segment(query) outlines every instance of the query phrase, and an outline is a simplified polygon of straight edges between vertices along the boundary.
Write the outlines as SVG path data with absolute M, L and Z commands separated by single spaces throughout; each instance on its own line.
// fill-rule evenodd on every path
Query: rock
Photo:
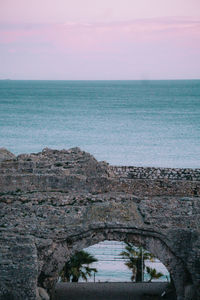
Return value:
M 39 294 L 39 289 L 38 291 L 39 287 L 37 287 L 36 292 L 36 300 L 42 300 Z
M 196 300 L 195 294 L 195 290 L 192 284 L 191 285 L 187 285 L 185 288 L 185 293 L 184 297 L 185 295 L 185 300 Z
M 50 299 L 48 294 L 44 288 L 40 287 L 37 288 L 39 297 L 37 300 L 49 300 Z
M 16 156 L 5 148 L 0 148 L 0 162 L 3 161 L 14 159 Z
M 77 148 L 61 151 L 46 148 L 42 152 L 22 155 L 0 162 L 0 277 L 0 300 L 5 300 L 4 295 L 11 295 L 14 300 L 35 300 L 37 295 L 38 300 L 49 299 L 43 287 L 37 289 L 37 285 L 44 287 L 50 295 L 60 271 L 66 262 L 74 252 L 104 240 L 130 241 L 138 245 L 142 245 L 159 259 L 170 271 L 174 281 L 179 299 L 183 300 L 184 288 L 188 278 L 192 278 L 197 295 L 195 300 L 200 299 L 200 290 L 198 286 L 200 275 L 199 269 L 200 245 L 199 227 L 200 221 L 200 180 L 194 181 L 190 179 L 179 180 L 169 179 L 170 169 L 160 169 L 163 174 L 158 181 L 154 168 L 118 167 L 110 166 L 104 162 L 98 162 L 92 155 Z M 13 156 L 4 149 L 0 151 L 4 158 Z M 199 169 L 189 172 L 199 178 Z M 191 294 L 191 288 L 186 288 L 186 297 Z M 185 169 L 179 170 L 184 175 Z M 196 188 L 195 198 L 192 196 Z M 128 174 L 133 170 L 133 176 Z M 168 179 L 164 180 L 165 175 Z

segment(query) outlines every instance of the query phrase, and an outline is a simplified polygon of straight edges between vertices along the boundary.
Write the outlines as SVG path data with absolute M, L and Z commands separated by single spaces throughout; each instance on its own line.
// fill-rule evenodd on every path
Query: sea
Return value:
M 200 168 L 200 80 L 160 80 L 150 81 L 146 80 L 138 81 L 50 81 L 0 80 L 0 147 L 4 147 L 16 154 L 38 152 L 47 147 L 55 149 L 66 149 L 77 146 L 93 155 L 100 161 L 106 161 L 110 164 L 115 165 L 144 166 L 188 168 Z M 124 264 L 119 252 L 125 247 L 123 243 L 115 241 L 106 241 L 91 247 L 87 249 L 99 259 L 98 266 L 99 272 L 90 280 L 103 281 L 130 281 L 130 272 Z M 162 280 L 167 280 L 168 272 L 160 262 L 156 261 L 152 265 L 164 274 Z

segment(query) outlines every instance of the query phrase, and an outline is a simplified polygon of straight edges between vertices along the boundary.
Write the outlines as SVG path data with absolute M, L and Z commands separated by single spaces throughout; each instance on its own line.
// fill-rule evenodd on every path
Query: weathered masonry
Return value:
M 75 251 L 104 240 L 130 241 L 143 246 L 161 260 L 168 269 L 174 280 L 178 300 L 186 300 L 188 289 L 193 296 L 193 300 L 200 300 L 200 238 L 199 234 L 200 212 L 200 169 L 176 169 L 121 167 L 110 166 L 104 162 L 98 162 L 94 157 L 78 148 L 67 150 L 57 150 L 45 149 L 41 152 L 36 154 L 24 154 L 16 157 L 5 149 L 0 149 L 0 299 L 29 300 L 35 300 L 37 296 L 37 285 L 45 288 L 51 293 L 59 272 L 64 264 Z

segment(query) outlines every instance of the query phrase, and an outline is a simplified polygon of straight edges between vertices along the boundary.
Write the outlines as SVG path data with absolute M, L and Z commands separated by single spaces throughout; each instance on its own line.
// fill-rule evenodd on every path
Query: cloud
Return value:
M 130 39 L 137 37 L 137 39 L 143 39 L 149 36 L 157 36 L 158 40 L 162 36 L 159 34 L 166 33 L 170 34 L 173 36 L 181 32 L 186 34 L 189 31 L 199 36 L 200 21 L 189 18 L 156 18 L 152 19 L 145 19 L 126 22 L 84 23 L 72 22 L 68 22 L 60 24 L 28 24 L 30 23 L 22 24 L 0 24 L 0 42 L 10 42 L 36 36 L 45 38 L 46 36 L 50 40 L 58 41 L 62 39 L 68 41 L 80 39 L 82 42 L 83 36 L 86 40 L 91 39 L 95 42 L 104 39 L 110 39 L 112 40 L 119 39 L 124 36 L 125 38 Z
M 63 77 L 66 72 L 74 70 L 74 74 L 87 72 L 93 76 L 98 73 L 112 74 L 129 74 L 140 72 L 150 74 L 150 70 L 155 73 L 156 68 L 159 70 L 158 77 L 162 74 L 169 74 L 168 70 L 180 70 L 186 74 L 190 69 L 191 75 L 193 71 L 199 74 L 200 66 L 198 57 L 200 56 L 200 20 L 192 18 L 161 18 L 143 19 L 125 22 L 95 22 L 97 23 L 77 22 L 51 23 L 41 24 L 0 24 L 0 55 L 5 58 L 4 61 L 5 71 L 7 68 L 6 63 L 11 62 L 17 66 L 19 60 L 22 71 L 24 65 L 24 69 L 28 73 L 27 64 L 35 70 L 37 65 L 39 71 L 42 67 L 45 73 L 46 68 L 57 70 L 57 74 L 63 67 Z

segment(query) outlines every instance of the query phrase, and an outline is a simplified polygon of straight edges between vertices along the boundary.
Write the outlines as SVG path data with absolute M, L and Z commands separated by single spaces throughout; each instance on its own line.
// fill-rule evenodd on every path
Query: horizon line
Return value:
M 172 81 L 195 80 L 200 80 L 200 76 L 199 78 L 180 78 L 162 79 L 17 79 L 5 78 L 0 79 L 0 81 Z

